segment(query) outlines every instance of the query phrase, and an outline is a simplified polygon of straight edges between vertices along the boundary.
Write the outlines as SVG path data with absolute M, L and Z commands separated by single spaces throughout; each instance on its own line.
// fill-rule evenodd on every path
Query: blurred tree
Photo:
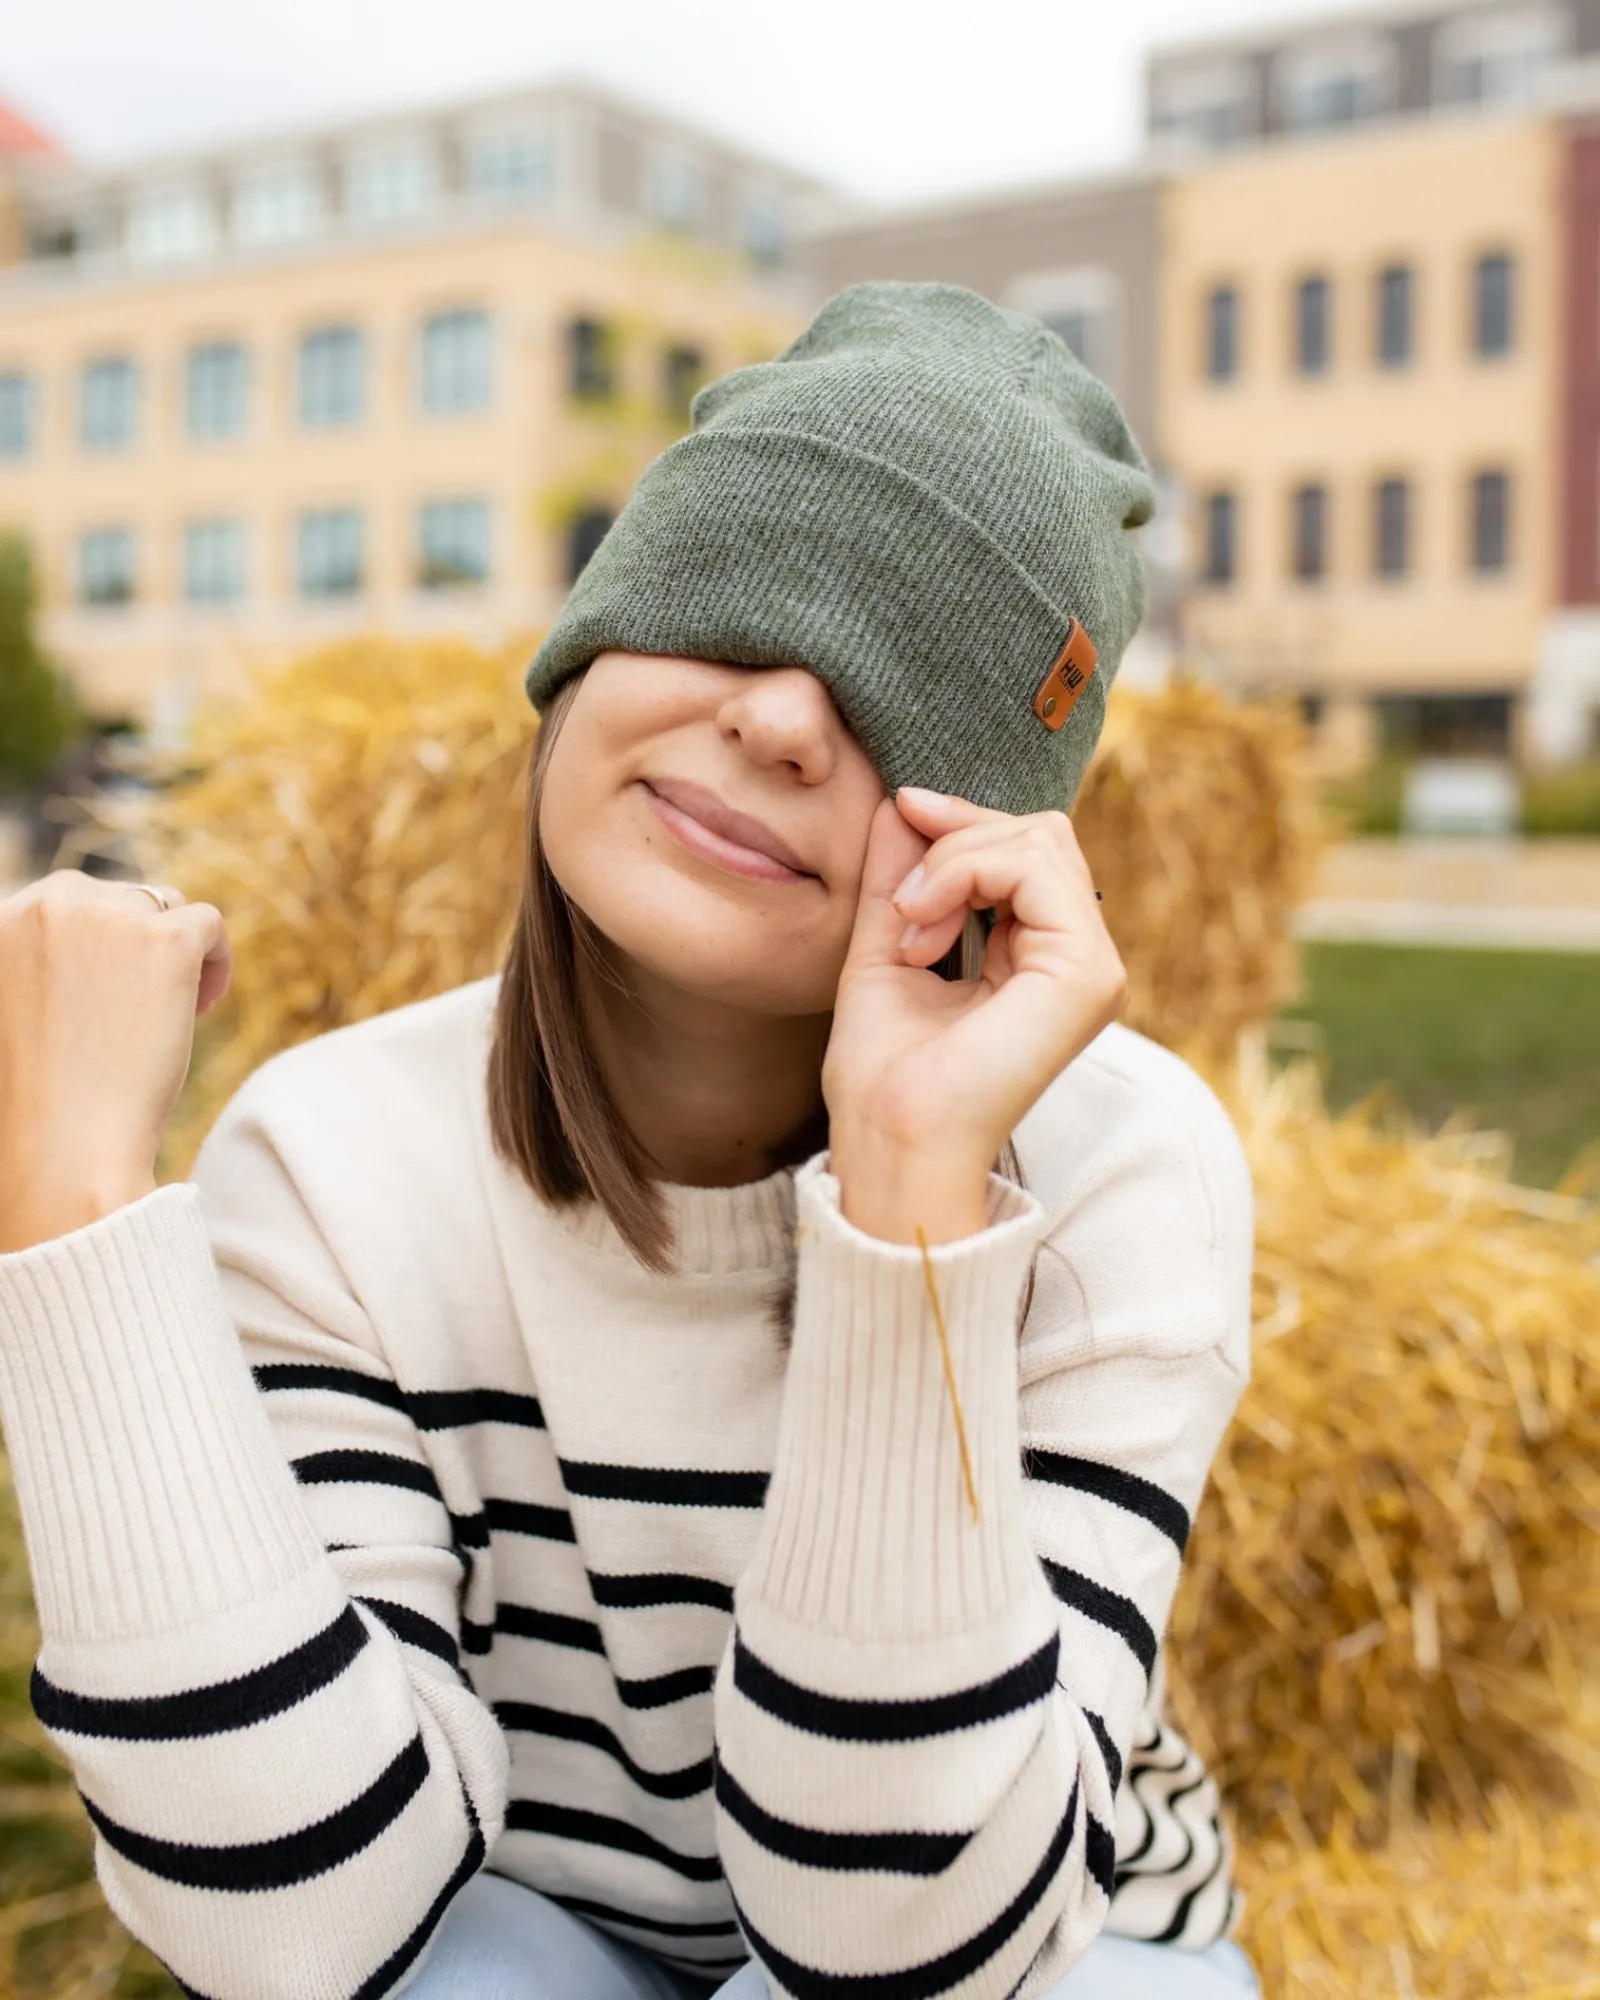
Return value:
M 37 596 L 31 550 L 23 535 L 0 531 L 0 788 L 26 788 L 44 776 L 81 731 L 84 723 L 67 681 L 40 647 L 33 628 Z

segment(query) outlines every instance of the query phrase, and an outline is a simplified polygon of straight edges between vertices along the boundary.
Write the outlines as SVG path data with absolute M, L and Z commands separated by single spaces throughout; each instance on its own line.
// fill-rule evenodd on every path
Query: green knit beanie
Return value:
M 585 569 L 527 672 L 526 689 L 536 707 L 601 652 L 615 649 L 750 665 L 804 665 L 821 679 L 889 788 L 918 784 L 1014 813 L 1070 806 L 1099 734 L 1107 689 L 1142 610 L 1141 562 L 1123 530 L 1149 519 L 1155 498 L 1148 471 L 1113 396 L 1040 321 L 998 309 L 965 288 L 874 282 L 840 292 L 778 360 L 733 371 L 695 398 L 692 432 L 654 461 Z

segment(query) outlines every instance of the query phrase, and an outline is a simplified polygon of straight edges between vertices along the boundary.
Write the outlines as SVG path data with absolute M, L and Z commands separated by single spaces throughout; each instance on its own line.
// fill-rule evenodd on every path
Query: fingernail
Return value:
M 902 786 L 899 790 L 899 796 L 908 799 L 913 803 L 928 806 L 936 806 L 945 802 L 947 796 L 932 789 L 910 786 Z
M 912 923 L 904 932 L 899 943 L 899 949 L 903 951 L 910 947 L 919 935 L 922 927 Z
M 898 906 L 918 893 L 925 879 L 925 867 L 920 861 L 908 874 L 899 886 L 891 900 Z

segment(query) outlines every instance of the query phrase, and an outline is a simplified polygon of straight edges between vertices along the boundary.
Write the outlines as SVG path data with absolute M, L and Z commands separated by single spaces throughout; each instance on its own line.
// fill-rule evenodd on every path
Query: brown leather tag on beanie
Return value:
M 1048 729 L 1059 732 L 1086 687 L 1097 665 L 1097 649 L 1076 619 L 1070 622 L 1066 643 L 1036 692 L 1032 709 Z

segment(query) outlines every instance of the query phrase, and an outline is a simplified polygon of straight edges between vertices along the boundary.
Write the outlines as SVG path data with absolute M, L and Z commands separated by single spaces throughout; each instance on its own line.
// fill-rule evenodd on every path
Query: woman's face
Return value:
M 538 831 L 546 861 L 564 891 L 606 938 L 642 969 L 679 989 L 768 1014 L 818 1014 L 831 1009 L 852 929 L 869 826 L 885 788 L 820 681 L 799 667 L 752 668 L 614 651 L 596 657 L 581 679 L 546 765 Z

